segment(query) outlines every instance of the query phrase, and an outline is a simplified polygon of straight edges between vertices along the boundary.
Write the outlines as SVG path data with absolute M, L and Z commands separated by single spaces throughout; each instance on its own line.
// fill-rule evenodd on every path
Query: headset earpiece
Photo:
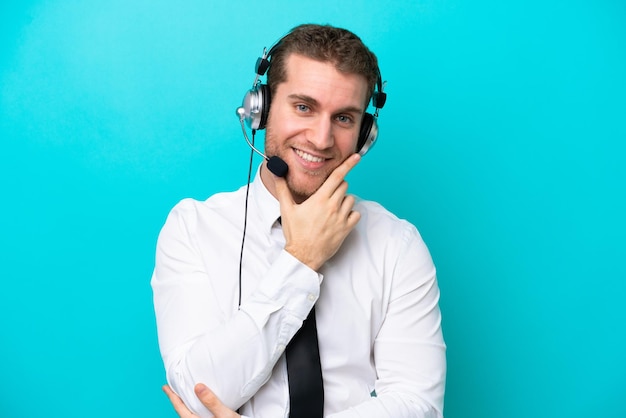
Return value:
M 366 112 L 363 117 L 360 128 L 359 137 L 357 143 L 356 151 L 362 156 L 366 154 L 373 145 L 377 138 L 378 134 L 378 129 L 376 119 L 376 117 L 370 113 Z
M 255 130 L 260 130 L 265 128 L 269 111 L 270 97 L 271 93 L 268 85 L 263 84 L 258 84 L 246 93 L 244 97 L 242 106 L 243 112 L 243 118 L 249 128 Z
M 261 95 L 262 108 L 260 110 L 260 118 L 259 125 L 258 129 L 264 129 L 266 126 L 269 114 L 269 110 L 271 101 L 271 92 L 270 87 L 266 84 L 261 84 L 258 89 Z
M 383 90 L 386 83 L 383 83 L 379 68 L 378 73 L 376 88 L 372 95 L 371 101 L 375 111 L 373 115 L 366 112 L 363 117 L 360 129 L 360 132 L 357 144 L 357 152 L 362 156 L 368 152 L 374 144 L 378 136 L 378 130 L 377 119 L 379 111 L 386 103 L 387 95 Z

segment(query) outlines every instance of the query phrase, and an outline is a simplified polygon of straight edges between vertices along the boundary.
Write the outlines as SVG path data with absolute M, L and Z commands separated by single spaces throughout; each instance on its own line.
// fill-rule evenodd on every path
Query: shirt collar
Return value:
M 258 168 L 254 179 L 250 187 L 250 197 L 252 204 L 251 211 L 254 211 L 254 216 L 265 233 L 270 234 L 272 228 L 280 216 L 280 205 L 277 199 L 272 195 L 264 184 L 261 178 L 261 170 L 264 163 L 261 163 Z

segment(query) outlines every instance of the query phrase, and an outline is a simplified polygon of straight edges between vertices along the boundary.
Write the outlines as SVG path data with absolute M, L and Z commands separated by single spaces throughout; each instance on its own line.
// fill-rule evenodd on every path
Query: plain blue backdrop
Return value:
M 175 417 L 159 387 L 164 383 L 149 286 L 157 235 L 171 207 L 183 197 L 205 198 L 215 192 L 234 189 L 246 181 L 248 152 L 234 112 L 252 81 L 256 57 L 293 26 L 304 22 L 329 23 L 354 30 L 378 55 L 389 98 L 379 118 L 381 134 L 378 144 L 350 176 L 351 192 L 379 202 L 419 227 L 438 267 L 449 365 L 445 413 L 448 418 L 586 417 L 623 418 L 626 414 L 626 221 L 626 3 L 616 0 L 507 2 L 479 0 L 265 2 L 40 0 L 3 2 L 0 8 L 0 329 L 0 416 L 9 418 L 54 417 Z

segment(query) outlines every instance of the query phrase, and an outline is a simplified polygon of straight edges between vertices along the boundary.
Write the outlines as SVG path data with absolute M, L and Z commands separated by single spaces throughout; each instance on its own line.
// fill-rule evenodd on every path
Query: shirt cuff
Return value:
M 281 253 L 265 275 L 256 291 L 252 294 L 250 299 L 242 304 L 241 309 L 249 314 L 260 330 L 266 325 L 270 315 L 280 310 L 284 311 L 288 316 L 292 316 L 301 321 L 305 319 L 319 297 L 321 283 L 323 276 L 308 267 L 286 251 L 282 249 Z

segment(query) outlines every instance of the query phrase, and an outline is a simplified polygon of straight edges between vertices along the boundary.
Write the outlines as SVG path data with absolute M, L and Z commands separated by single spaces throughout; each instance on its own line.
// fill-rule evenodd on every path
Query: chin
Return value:
M 314 184 L 294 184 L 294 182 L 288 180 L 288 185 L 291 192 L 295 200 L 303 201 L 309 198 L 313 194 L 320 188 L 322 183 Z

